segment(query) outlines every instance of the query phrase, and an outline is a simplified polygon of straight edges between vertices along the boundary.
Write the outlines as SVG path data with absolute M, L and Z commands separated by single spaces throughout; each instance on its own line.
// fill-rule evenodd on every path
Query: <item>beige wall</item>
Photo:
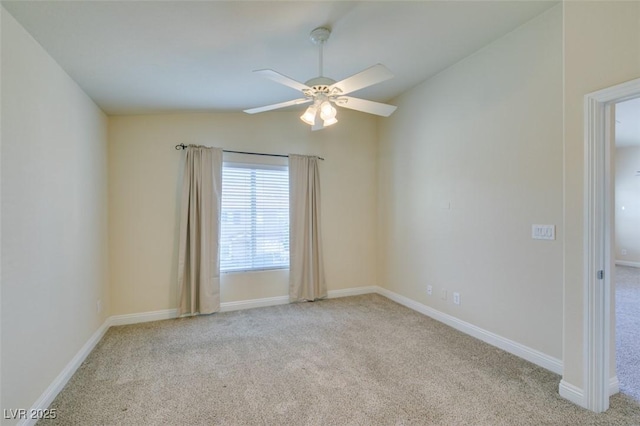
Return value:
M 399 97 L 397 113 L 380 124 L 379 204 L 380 224 L 380 284 L 386 288 L 443 312 L 559 359 L 562 355 L 562 160 L 562 9 L 556 7 Z M 531 224 L 555 224 L 557 236 L 555 241 L 531 240 Z M 461 293 L 461 305 L 453 305 L 451 295 L 455 291 Z M 448 291 L 447 301 L 440 299 L 442 288 Z M 426 286 L 433 285 L 433 295 L 427 296 Z
M 325 158 L 321 165 L 323 230 L 327 284 L 329 290 L 376 285 L 376 177 L 377 173 L 376 118 L 364 114 L 341 110 L 338 125 L 314 133 L 298 119 L 300 112 L 276 112 L 250 116 L 242 113 L 154 115 L 111 117 L 109 121 L 109 209 L 111 292 L 114 315 L 176 308 L 177 304 L 177 244 L 178 204 L 184 155 L 173 148 L 178 143 L 218 146 L 226 149 L 275 153 L 315 154 Z M 221 281 L 221 302 L 226 302 L 288 295 L 288 276 L 286 271 L 265 272 L 223 274 Z
M 2 115 L 1 146 L 2 220 L 2 309 L 1 313 L 2 341 L 2 394 L 1 409 L 30 408 L 104 321 L 108 307 L 107 278 L 107 189 L 106 141 L 107 118 L 70 78 L 4 9 L 0 7 L 1 19 Z M 99 315 L 95 306 L 98 299 L 102 300 L 105 309 Z
M 565 159 L 564 163 L 565 197 L 564 299 L 564 381 L 582 389 L 583 381 L 583 318 L 584 314 L 583 271 L 584 235 L 583 231 L 584 191 L 584 163 L 583 103 L 585 94 L 640 77 L 640 2 L 621 2 L 613 1 L 579 2 L 569 1 L 564 3 L 564 94 L 565 98 L 564 115 L 564 141 Z
M 640 267 L 640 150 L 640 146 L 616 147 L 615 174 L 615 258 L 618 261 L 630 262 Z M 626 254 L 621 253 L 624 248 Z

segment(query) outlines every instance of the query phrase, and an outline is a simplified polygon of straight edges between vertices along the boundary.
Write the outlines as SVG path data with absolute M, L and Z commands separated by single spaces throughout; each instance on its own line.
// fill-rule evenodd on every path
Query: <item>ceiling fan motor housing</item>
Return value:
M 313 93 L 318 94 L 322 93 L 325 94 L 329 94 L 330 90 L 330 86 L 331 86 L 337 82 L 330 78 L 321 76 L 319 77 L 313 78 L 307 81 L 305 85 L 309 86 L 313 91 Z

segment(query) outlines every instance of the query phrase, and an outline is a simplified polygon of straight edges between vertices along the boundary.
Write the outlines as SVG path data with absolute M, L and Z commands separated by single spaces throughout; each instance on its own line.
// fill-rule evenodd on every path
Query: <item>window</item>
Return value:
M 222 272 L 276 269 L 289 268 L 289 189 L 288 170 L 286 166 L 250 165 L 224 162 L 223 166 L 222 181 L 221 235 L 220 242 L 220 268 Z

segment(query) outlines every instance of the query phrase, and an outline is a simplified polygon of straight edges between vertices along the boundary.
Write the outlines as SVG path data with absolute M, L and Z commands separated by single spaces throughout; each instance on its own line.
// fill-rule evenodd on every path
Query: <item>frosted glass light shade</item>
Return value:
M 326 119 L 323 122 L 324 127 L 326 127 L 334 124 L 338 122 L 338 120 L 334 117 Z
M 320 111 L 320 115 L 323 120 L 329 120 L 335 118 L 335 117 L 337 113 L 336 108 L 333 107 L 330 102 L 326 101 L 321 104 Z
M 304 114 L 300 117 L 301 120 L 306 123 L 313 126 L 315 123 L 316 118 L 317 110 L 318 109 L 313 106 L 309 106 L 311 107 L 308 107 Z

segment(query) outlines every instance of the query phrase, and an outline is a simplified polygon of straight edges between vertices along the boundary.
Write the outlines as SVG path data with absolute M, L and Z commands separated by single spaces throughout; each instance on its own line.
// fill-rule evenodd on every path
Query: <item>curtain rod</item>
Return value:
M 243 154 L 263 156 L 279 157 L 288 158 L 289 156 L 290 155 L 277 154 L 273 154 L 253 152 L 242 151 L 228 150 L 224 150 L 223 148 L 223 152 L 228 153 L 232 153 Z M 187 145 L 181 143 L 175 146 L 176 151 L 177 150 L 183 150 L 187 148 Z M 324 161 L 324 158 L 316 156 L 319 159 Z

